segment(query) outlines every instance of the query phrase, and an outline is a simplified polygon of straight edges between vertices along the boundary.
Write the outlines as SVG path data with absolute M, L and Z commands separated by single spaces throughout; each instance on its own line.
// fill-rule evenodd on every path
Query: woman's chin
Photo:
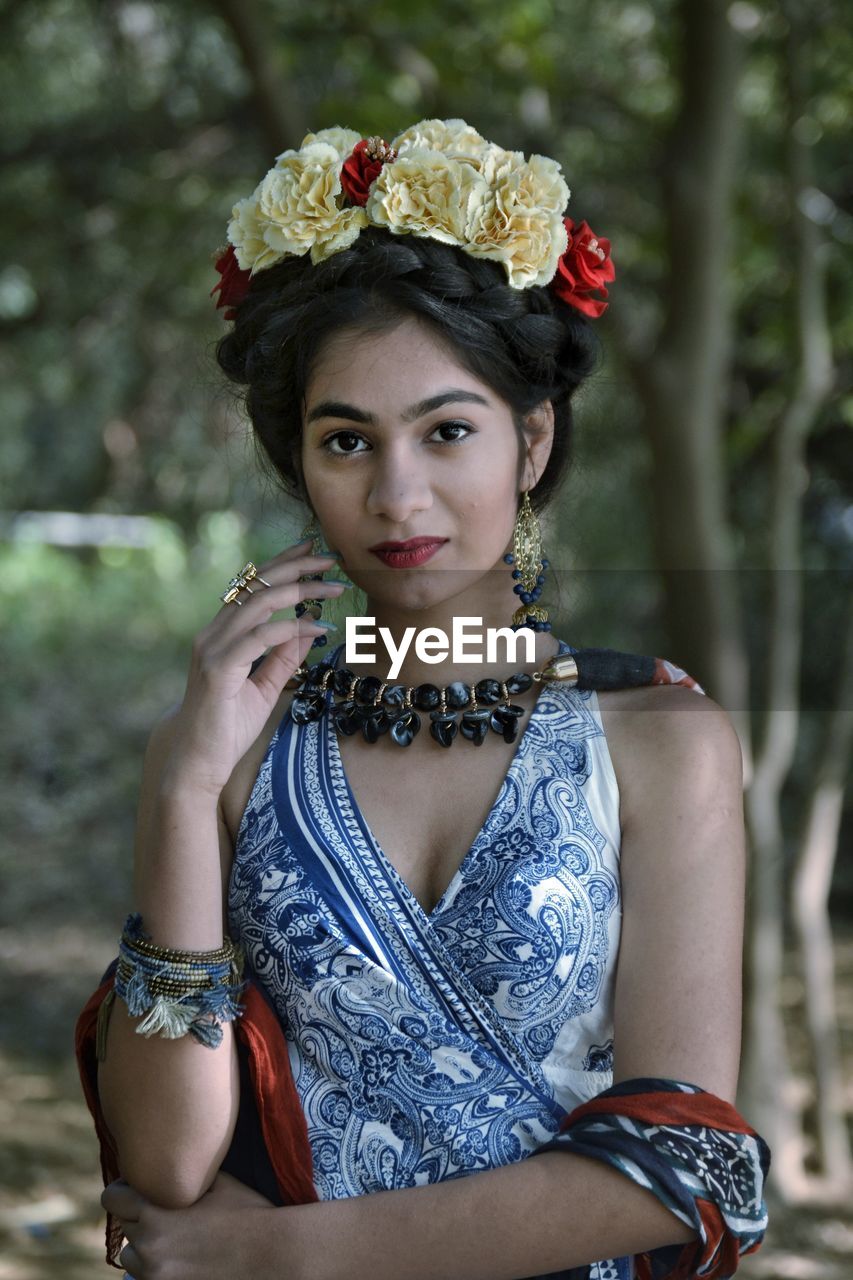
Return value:
M 351 580 L 365 593 L 370 604 L 397 611 L 418 613 L 455 604 L 459 607 L 453 611 L 468 614 L 476 611 L 471 609 L 470 588 L 483 575 L 469 569 L 382 568 L 348 571 Z

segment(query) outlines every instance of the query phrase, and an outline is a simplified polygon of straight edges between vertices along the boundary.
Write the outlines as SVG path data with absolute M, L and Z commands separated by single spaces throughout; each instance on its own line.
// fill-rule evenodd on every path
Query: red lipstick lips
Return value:
M 439 548 L 448 539 L 422 536 L 409 539 L 404 542 L 390 541 L 375 544 L 368 549 L 388 567 L 407 568 L 422 564 L 432 557 Z

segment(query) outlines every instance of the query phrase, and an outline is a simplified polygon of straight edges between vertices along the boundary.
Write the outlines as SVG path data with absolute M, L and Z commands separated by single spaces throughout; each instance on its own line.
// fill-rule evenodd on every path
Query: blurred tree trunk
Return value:
M 780 797 L 795 747 L 802 619 L 799 547 L 804 442 L 829 389 L 831 374 L 821 275 L 815 268 L 814 227 L 798 209 L 805 185 L 803 149 L 790 128 L 789 167 L 798 264 L 795 305 L 800 357 L 797 386 L 777 432 L 771 485 L 770 560 L 772 602 L 767 626 L 766 705 L 759 758 L 753 770 L 748 667 L 725 494 L 724 432 L 733 325 L 727 283 L 731 267 L 729 234 L 740 125 L 737 101 L 742 51 L 723 0 L 681 0 L 676 10 L 680 28 L 679 107 L 667 145 L 663 178 L 668 276 L 663 292 L 664 319 L 652 351 L 623 333 L 626 354 L 643 403 L 653 459 L 655 543 L 666 592 L 668 628 L 674 659 L 688 667 L 731 714 L 743 746 L 746 785 L 745 808 L 751 848 L 747 909 L 744 1047 L 739 1106 L 774 1152 L 771 1192 L 788 1201 L 805 1195 L 804 1146 L 801 1118 L 793 1091 L 779 997 L 783 962 L 784 882 Z M 795 33 L 787 55 L 792 122 L 799 116 Z
M 740 127 L 737 98 L 742 56 L 741 41 L 729 24 L 725 0 L 681 0 L 676 9 L 681 36 L 679 67 L 680 105 L 665 149 L 663 177 L 668 273 L 664 286 L 664 319 L 654 351 L 646 362 L 640 385 L 653 458 L 653 514 L 657 561 L 664 579 L 668 628 L 675 661 L 686 664 L 689 655 L 692 672 L 734 716 L 747 746 L 747 662 L 742 641 L 733 549 L 725 502 L 726 479 L 722 441 L 733 327 L 727 285 L 732 195 Z
M 806 1016 L 815 1081 L 815 1117 L 822 1174 L 820 1194 L 823 1201 L 848 1202 L 853 1191 L 853 1165 L 847 1124 L 835 992 L 833 941 L 828 903 L 839 840 L 845 780 L 853 741 L 853 602 L 849 603 L 846 635 L 842 637 L 836 702 L 829 715 L 807 805 L 791 889 L 791 911 L 797 934 L 804 979 Z
M 665 278 L 661 287 L 662 321 L 653 341 L 646 332 L 632 331 L 616 311 L 610 317 L 644 408 L 644 423 L 652 454 L 653 515 L 656 562 L 664 581 L 667 630 L 674 660 L 686 666 L 731 714 L 742 742 L 747 780 L 751 770 L 748 706 L 748 661 L 743 641 L 732 538 L 726 507 L 726 470 L 722 447 L 733 327 L 727 282 L 730 254 L 729 232 L 740 129 L 737 95 L 743 55 L 741 40 L 730 25 L 725 0 L 680 0 L 675 7 L 678 107 L 663 153 L 662 204 L 665 215 Z
M 784 950 L 785 893 L 784 838 L 781 819 L 781 792 L 792 767 L 800 723 L 800 680 L 803 624 L 802 543 L 802 496 L 806 487 L 805 444 L 832 387 L 833 376 L 823 260 L 817 229 L 803 207 L 811 181 L 810 154 L 798 124 L 807 103 L 805 86 L 808 31 L 797 6 L 788 5 L 789 26 L 782 57 L 782 78 L 787 101 L 787 164 L 794 277 L 792 326 L 798 350 L 792 394 L 774 436 L 769 489 L 768 537 L 769 607 L 765 630 L 764 709 L 755 733 L 754 775 L 746 794 L 746 812 L 753 853 L 748 965 L 750 978 L 746 1015 L 747 1031 L 743 1090 L 754 1125 L 767 1139 L 773 1149 L 775 1190 L 788 1202 L 809 1197 L 802 1119 L 793 1093 L 778 995 Z M 817 884 L 818 901 L 806 898 L 803 918 L 807 982 L 827 964 L 820 952 L 821 934 L 808 927 L 820 920 L 820 889 Z M 818 1054 L 827 1068 L 827 1031 L 822 1026 Z M 824 998 L 809 1013 L 818 1019 L 827 1012 Z M 810 987 L 806 1001 L 816 996 Z
M 229 30 L 240 52 L 244 66 L 250 81 L 260 129 L 270 154 L 275 155 L 288 148 L 297 147 L 307 131 L 303 107 L 294 94 L 288 81 L 276 68 L 270 52 L 276 45 L 271 44 L 255 0 L 216 0 L 213 7 Z

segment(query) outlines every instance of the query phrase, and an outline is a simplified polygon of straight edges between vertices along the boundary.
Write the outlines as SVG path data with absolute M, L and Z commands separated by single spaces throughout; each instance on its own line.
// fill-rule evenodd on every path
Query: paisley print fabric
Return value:
M 487 820 L 434 910 L 427 915 L 384 855 L 357 808 L 327 718 L 299 727 L 285 716 L 267 751 L 239 830 L 229 898 L 230 928 L 276 1007 L 288 1039 L 294 1078 L 306 1116 L 320 1200 L 435 1182 L 518 1161 L 555 1136 L 564 1114 L 611 1083 L 612 995 L 620 926 L 618 792 L 594 694 L 548 684 L 539 694 Z

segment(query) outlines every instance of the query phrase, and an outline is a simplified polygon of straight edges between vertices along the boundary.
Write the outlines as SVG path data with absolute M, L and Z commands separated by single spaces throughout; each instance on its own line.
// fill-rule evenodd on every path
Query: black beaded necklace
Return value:
M 334 668 L 337 650 L 326 660 L 296 670 L 293 679 L 300 681 L 290 705 L 290 715 L 297 725 L 308 724 L 328 713 L 335 730 L 348 736 L 360 732 L 367 743 L 374 743 L 386 732 L 398 746 L 408 747 L 421 728 L 420 710 L 429 714 L 431 737 L 443 747 L 450 747 L 458 734 L 479 747 L 491 729 L 509 744 L 516 740 L 519 722 L 527 708 L 511 702 L 509 696 L 527 691 L 534 682 L 558 681 L 571 687 L 578 682 L 578 667 L 572 654 L 558 653 L 547 661 L 540 672 L 516 672 L 504 681 L 486 677 L 472 686 L 459 680 L 443 687 L 427 683 L 411 686 L 383 681 L 373 676 L 358 676 L 348 667 Z

